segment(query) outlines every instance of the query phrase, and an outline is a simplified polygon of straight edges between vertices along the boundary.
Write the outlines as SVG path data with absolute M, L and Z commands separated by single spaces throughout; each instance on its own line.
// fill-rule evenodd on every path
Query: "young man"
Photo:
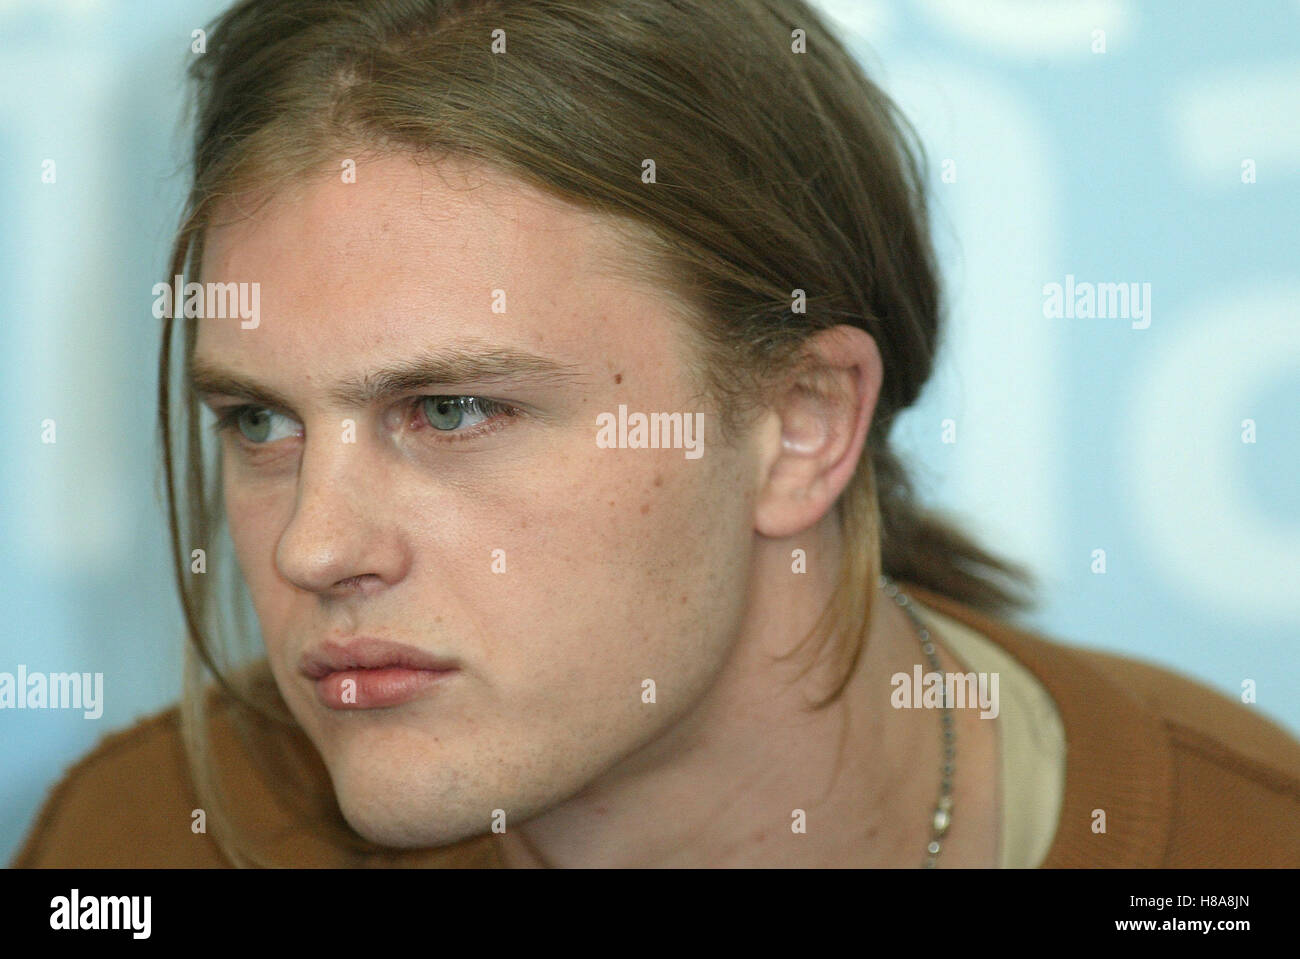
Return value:
M 938 300 L 915 164 L 886 101 L 801 3 L 621 2 L 338 4 L 241 2 L 212 31 L 216 44 L 201 63 L 195 183 L 172 271 L 200 285 L 176 289 L 167 318 L 161 404 L 180 583 L 196 655 L 228 684 L 115 739 L 80 766 L 54 795 L 18 864 L 805 866 L 1271 865 L 1300 863 L 1300 744 L 1241 706 L 1168 672 L 1030 637 L 996 616 L 1015 606 L 994 575 L 1012 570 L 913 503 L 887 437 L 892 418 L 916 398 L 934 361 Z M 216 551 L 223 517 L 267 657 L 261 673 L 229 670 L 217 642 L 236 620 L 205 615 L 216 567 L 194 572 L 193 550 Z M 219 426 L 218 512 L 206 512 L 202 458 L 174 461 L 168 367 L 173 329 L 183 328 L 184 401 L 205 405 Z M 102 816 L 107 779 L 120 782 L 113 819 Z M 250 311 L 209 310 L 234 292 Z M 192 477 L 181 523 L 180 475 Z M 199 808 L 212 830 L 190 828 Z

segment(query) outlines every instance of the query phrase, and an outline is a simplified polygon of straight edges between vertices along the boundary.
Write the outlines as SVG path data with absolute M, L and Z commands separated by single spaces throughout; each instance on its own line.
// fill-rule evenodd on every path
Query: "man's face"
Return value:
M 204 402 L 221 413 L 241 404 L 255 407 L 222 434 L 224 501 L 237 558 L 255 607 L 275 680 L 330 771 L 343 813 L 363 836 L 396 846 L 437 845 L 490 830 L 497 808 L 515 825 L 658 751 L 686 745 L 691 717 L 726 663 L 744 618 L 754 539 L 755 452 L 721 444 L 715 418 L 703 414 L 700 457 L 682 448 L 605 448 L 598 442 L 599 414 L 706 413 L 686 366 L 685 330 L 657 291 L 608 274 L 619 242 L 599 220 L 508 177 L 445 162 L 435 169 L 396 157 L 360 164 L 355 184 L 327 178 L 274 198 L 253 217 L 209 232 L 202 280 L 260 283 L 260 317 L 254 329 L 235 319 L 202 319 L 195 353 L 199 365 L 228 372 L 277 394 L 286 406 L 268 409 L 247 396 L 205 391 Z M 404 644 L 458 667 L 446 674 L 338 670 L 318 682 L 301 671 L 305 654 L 360 638 Z M 335 392 L 382 369 L 430 359 L 448 362 L 443 378 L 371 400 Z M 436 397 L 478 397 L 493 404 L 426 400 Z M 654 682 L 654 703 L 643 702 L 646 679 Z

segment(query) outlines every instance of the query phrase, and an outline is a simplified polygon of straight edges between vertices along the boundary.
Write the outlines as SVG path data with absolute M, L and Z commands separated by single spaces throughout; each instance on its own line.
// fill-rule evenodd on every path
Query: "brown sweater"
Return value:
M 1057 704 L 1066 732 L 1066 781 L 1057 832 L 1042 867 L 1300 867 L 1300 742 L 1256 711 L 1176 673 L 1125 657 L 1063 645 L 986 616 L 947 598 L 904 582 L 917 600 L 966 624 L 1003 648 L 1035 674 Z M 75 765 L 52 791 L 12 865 L 19 867 L 218 867 L 228 865 L 210 834 L 191 831 L 191 814 L 199 805 L 184 758 L 176 707 L 109 736 Z M 227 722 L 218 712 L 214 724 L 214 747 L 239 805 L 241 821 L 279 861 L 304 866 L 338 866 L 354 862 L 342 848 L 302 827 L 254 772 Z M 398 866 L 498 866 L 491 837 L 484 836 L 444 849 L 394 854 L 379 864 Z M 1094 810 L 1105 810 L 1106 832 L 1093 832 Z M 329 789 L 323 768 L 317 771 L 319 787 Z

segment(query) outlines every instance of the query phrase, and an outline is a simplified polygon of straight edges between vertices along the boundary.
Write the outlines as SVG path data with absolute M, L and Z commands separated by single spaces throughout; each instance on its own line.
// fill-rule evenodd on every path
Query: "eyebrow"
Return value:
M 456 351 L 424 354 L 414 359 L 387 366 L 333 386 L 327 395 L 334 404 L 350 407 L 361 407 L 434 385 L 452 387 L 497 380 L 533 382 L 579 378 L 582 374 L 577 367 L 521 351 L 500 348 L 481 351 Z M 275 390 L 199 356 L 193 356 L 189 366 L 189 376 L 192 387 L 201 396 L 218 394 L 240 397 L 266 407 L 287 410 L 292 408 L 291 402 Z

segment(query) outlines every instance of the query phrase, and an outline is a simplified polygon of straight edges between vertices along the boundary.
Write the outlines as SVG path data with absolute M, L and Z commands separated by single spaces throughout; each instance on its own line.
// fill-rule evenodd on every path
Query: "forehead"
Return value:
M 256 329 L 242 329 L 239 321 L 199 319 L 197 354 L 207 357 L 277 358 L 352 359 L 430 338 L 444 343 L 450 336 L 533 349 L 578 347 L 598 323 L 612 347 L 627 323 L 661 322 L 669 302 L 653 284 L 638 280 L 640 252 L 623 227 L 491 168 L 452 158 L 430 165 L 402 156 L 358 162 L 355 183 L 337 176 L 317 177 L 277 193 L 250 215 L 235 217 L 233 203 L 220 210 L 206 235 L 201 280 L 259 284 L 261 320 Z

